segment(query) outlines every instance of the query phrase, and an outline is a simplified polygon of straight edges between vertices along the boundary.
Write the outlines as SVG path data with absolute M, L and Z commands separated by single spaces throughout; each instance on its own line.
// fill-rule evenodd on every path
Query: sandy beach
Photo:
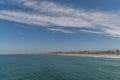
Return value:
M 93 57 L 97 57 L 110 58 L 120 58 L 120 55 L 112 54 L 56 54 L 54 55 L 59 55 L 72 56 L 82 56 Z

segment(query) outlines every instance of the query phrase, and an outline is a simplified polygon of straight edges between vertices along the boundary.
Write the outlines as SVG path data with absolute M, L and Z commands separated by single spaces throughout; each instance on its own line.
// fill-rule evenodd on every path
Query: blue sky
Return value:
M 120 4 L 120 0 L 0 0 L 0 50 L 3 51 L 25 51 L 42 52 L 57 51 L 61 51 L 92 50 L 98 50 L 115 49 L 119 49 L 120 47 Z

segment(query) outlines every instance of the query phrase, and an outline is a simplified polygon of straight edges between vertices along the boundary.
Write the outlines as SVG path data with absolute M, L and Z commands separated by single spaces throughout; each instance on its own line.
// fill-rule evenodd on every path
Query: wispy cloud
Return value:
M 37 25 L 41 25 L 42 27 L 51 26 L 56 26 L 68 27 L 83 28 L 89 28 L 97 30 L 100 30 L 98 31 L 92 31 L 84 30 L 82 31 L 96 34 L 103 34 L 112 36 L 117 37 L 115 36 L 120 36 L 120 12 L 118 11 L 105 11 L 93 10 L 77 9 L 73 8 L 63 5 L 61 5 L 57 3 L 48 1 L 28 0 L 18 0 L 11 2 L 8 3 L 15 5 L 13 4 L 16 4 L 22 8 L 25 9 L 30 9 L 30 11 L 26 12 L 23 10 L 19 10 L 14 11 L 8 10 L 1 10 L 0 13 L 0 19 L 2 19 L 14 21 L 27 24 Z M 60 31 L 59 29 L 58 31 Z M 62 32 L 64 32 L 63 30 Z
M 58 32 L 71 34 L 74 34 L 75 32 L 67 30 L 56 28 L 50 28 L 47 30 Z
M 99 34 L 104 34 L 104 33 L 97 31 L 92 30 L 82 29 L 81 31 L 88 33 Z

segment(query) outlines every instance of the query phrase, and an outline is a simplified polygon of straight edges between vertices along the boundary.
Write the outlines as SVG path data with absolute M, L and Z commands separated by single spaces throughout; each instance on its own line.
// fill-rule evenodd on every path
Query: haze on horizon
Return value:
M 101 50 L 116 49 L 120 49 L 120 0 L 0 0 L 0 50 L 3 51 L 16 51 L 20 52 L 24 51 L 39 52 L 43 52 L 62 51 L 68 51 L 89 50 Z

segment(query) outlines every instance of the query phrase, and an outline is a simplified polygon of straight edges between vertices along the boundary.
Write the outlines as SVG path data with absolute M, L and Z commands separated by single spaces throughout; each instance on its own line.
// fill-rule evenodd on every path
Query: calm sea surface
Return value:
M 49 55 L 0 55 L 0 80 L 120 80 L 120 59 L 104 58 L 85 57 L 75 56 L 67 56 Z

